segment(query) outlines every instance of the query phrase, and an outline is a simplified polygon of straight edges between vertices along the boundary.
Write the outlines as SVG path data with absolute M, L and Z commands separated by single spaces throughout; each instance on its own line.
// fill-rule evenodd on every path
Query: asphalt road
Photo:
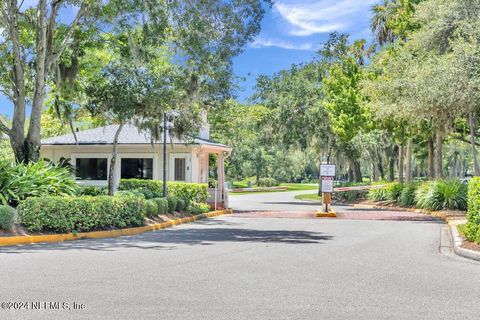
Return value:
M 274 218 L 247 218 L 242 213 L 202 221 L 156 232 L 130 237 L 17 247 L 0 248 L 0 302 L 67 302 L 71 310 L 0 310 L 0 319 L 285 319 L 478 319 L 480 312 L 480 264 L 457 258 L 449 253 L 444 224 L 434 221 L 382 221 L 338 219 L 334 220 Z M 86 305 L 83 310 L 72 310 L 74 303 Z

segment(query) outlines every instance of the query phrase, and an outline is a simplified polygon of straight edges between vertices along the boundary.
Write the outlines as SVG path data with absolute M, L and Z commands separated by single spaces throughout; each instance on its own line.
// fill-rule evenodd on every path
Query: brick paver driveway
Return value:
M 316 218 L 315 213 L 317 209 L 321 208 L 321 203 L 316 201 L 303 201 L 295 199 L 296 194 L 311 193 L 315 191 L 303 191 L 301 192 L 278 192 L 257 194 L 239 195 L 235 195 L 231 196 L 230 201 L 231 207 L 235 210 L 235 214 L 242 217 L 259 218 L 287 218 L 310 219 Z M 358 208 L 346 205 L 337 205 L 333 207 L 337 213 L 337 219 L 360 220 L 382 220 L 405 221 L 438 221 L 437 218 L 418 213 L 374 209 L 362 208 Z

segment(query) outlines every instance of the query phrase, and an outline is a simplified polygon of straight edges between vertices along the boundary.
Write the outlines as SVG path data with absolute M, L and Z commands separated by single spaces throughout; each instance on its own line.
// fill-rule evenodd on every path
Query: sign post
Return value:
M 336 167 L 334 164 L 322 164 L 320 167 L 321 186 L 322 192 L 322 209 L 316 212 L 317 217 L 336 217 L 336 213 L 331 209 L 332 197 L 333 192 L 334 188 L 334 182 Z

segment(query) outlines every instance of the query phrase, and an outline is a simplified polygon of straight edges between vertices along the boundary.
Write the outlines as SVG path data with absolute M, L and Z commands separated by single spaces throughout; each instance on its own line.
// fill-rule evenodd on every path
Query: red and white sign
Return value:
M 322 177 L 321 184 L 321 189 L 323 193 L 333 193 L 334 189 L 334 177 Z

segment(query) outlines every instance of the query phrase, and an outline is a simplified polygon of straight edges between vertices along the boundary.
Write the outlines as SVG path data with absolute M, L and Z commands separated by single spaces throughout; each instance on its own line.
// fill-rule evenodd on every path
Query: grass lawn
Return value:
M 321 196 L 318 196 L 317 193 L 314 193 L 310 194 L 303 194 L 297 195 L 296 194 L 295 199 L 300 200 L 313 200 L 317 201 L 321 200 Z
M 230 193 L 230 195 L 237 195 L 257 193 L 281 192 L 290 191 L 298 191 L 313 190 L 317 190 L 318 186 L 315 184 L 290 183 L 289 183 L 284 183 L 280 184 L 280 187 L 286 187 L 289 189 L 285 190 L 281 190 L 261 191 L 252 191 L 240 192 Z M 235 184 L 236 188 L 238 185 L 236 182 Z

